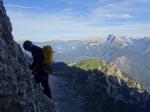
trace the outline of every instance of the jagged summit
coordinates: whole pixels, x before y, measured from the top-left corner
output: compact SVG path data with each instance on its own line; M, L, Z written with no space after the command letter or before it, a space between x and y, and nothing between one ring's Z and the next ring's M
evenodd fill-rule
M111 44L115 43L120 44L128 44L132 42L132 39L134 39L134 37L118 36L116 36L112 34L109 34L106 40L107 43L111 43Z
M22 52L20 47L13 39L12 33L11 35L12 29L11 24L9 18L6 13L5 9L3 5L3 1L1 0L0 1L0 112L52 112L53 110L53 105L51 102L44 94L35 83L29 70L28 69L27 63Z
M107 41L107 42L112 43L113 43L116 37L114 35L110 34L109 36L108 34Z

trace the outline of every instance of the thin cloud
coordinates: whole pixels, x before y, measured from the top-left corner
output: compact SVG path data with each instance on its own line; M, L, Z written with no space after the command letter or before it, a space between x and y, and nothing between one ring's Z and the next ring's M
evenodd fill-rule
M41 15L37 14L32 15L27 13L23 13L21 16L19 15L15 12L9 12L8 14L10 15L12 22L14 31L13 31L16 38L21 38L22 36L30 39L30 35L32 37L37 37L32 39L34 39L34 40L38 38L38 39L42 37L59 37L64 36L64 37L69 35L79 37L77 36L83 34L81 35L87 36L91 35L96 36L100 35L105 36L110 33L119 34L133 34L137 35L144 34L144 31L149 31L150 29L150 23L130 23L119 25L113 25L115 26L107 25L98 25L98 21L90 21L87 17L87 19L83 21L79 21L75 19L72 15L68 15L68 13L51 14L45 14ZM97 24L97 26L94 25ZM34 16L34 20L33 18Z
M136 2L136 0L129 1L131 0L112 2L111 3L107 1L107 3L103 4L106 0L96 0L100 2L96 2L98 3L92 2L94 0L87 0L89 1L94 4L95 4L95 7L91 7L86 11L84 12L80 11L84 14L79 14L77 10L73 10L77 8L72 6L72 7L68 6L63 9L55 11L47 10L47 9L39 11L35 10L31 12L25 10L30 9L38 9L41 7L35 7L16 5L6 5L8 8L8 15L10 16L14 30L13 31L14 37L18 40L20 40L23 36L23 38L30 39L37 40L41 40L44 38L48 40L50 36L52 40L53 39L57 37L68 37L89 36L106 36L107 34L126 35L144 35L142 36L150 35L149 30L150 32L150 21L144 21L138 22L137 20L138 16L142 17L141 12L145 11L149 7L143 7L143 9L137 10L137 9L142 6L136 5L138 4L142 2L142 0L137 0L140 2ZM77 3L74 1L78 1L80 5L87 1L85 0L75 0L71 0L73 4ZM67 3L67 0L61 0L58 2L66 1ZM23 10L15 9L14 8L14 7L19 8ZM146 3L149 0L145 0ZM137 7L133 7L135 4L136 6ZM139 15L136 14L138 11ZM125 2L128 1L129 3Z
M10 8L14 8L27 9L41 9L41 7L29 6L20 5L12 4L6 4L5 6Z

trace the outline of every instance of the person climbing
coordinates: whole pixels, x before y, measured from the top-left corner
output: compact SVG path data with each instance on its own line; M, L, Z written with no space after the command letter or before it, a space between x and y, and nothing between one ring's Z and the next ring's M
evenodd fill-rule
M47 64L45 60L47 59L49 61L47 57L45 57L46 54L44 48L43 49L33 44L31 41L27 40L23 43L23 47L26 51L31 52L33 58L33 62L30 66L31 71L32 69L32 73L34 76L34 80L35 78L36 83L40 84L41 83L44 89L44 93L50 98L52 98L50 88L48 83L48 79L49 75L52 70L49 70L48 72L48 62ZM52 62L52 59L51 60Z

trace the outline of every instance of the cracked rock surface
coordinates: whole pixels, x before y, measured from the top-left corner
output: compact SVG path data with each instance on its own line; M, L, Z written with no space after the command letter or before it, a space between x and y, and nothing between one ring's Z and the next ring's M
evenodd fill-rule
M19 45L13 40L12 32L12 28L10 20L6 13L2 0L0 0L0 112L53 112L54 108L52 103L47 96L44 95L44 94L39 88L34 81L30 72L28 68L28 66L21 49Z

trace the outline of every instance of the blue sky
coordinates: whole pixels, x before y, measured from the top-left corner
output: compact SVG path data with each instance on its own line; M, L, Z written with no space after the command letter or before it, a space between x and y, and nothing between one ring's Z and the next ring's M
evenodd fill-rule
M75 39L91 37L107 37L108 34L122 35L129 36L150 36L150 0L5 0L4 3L7 9L7 13L11 20L13 28L13 35L16 40L23 40L28 39L36 41L43 41L57 39Z

